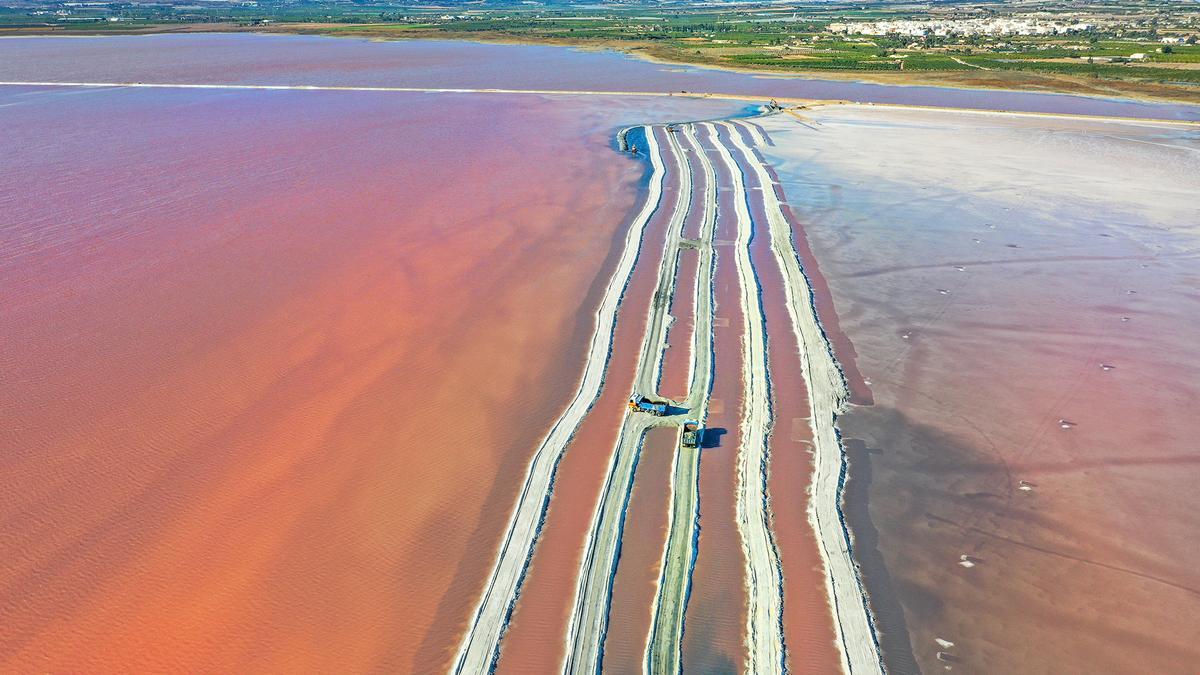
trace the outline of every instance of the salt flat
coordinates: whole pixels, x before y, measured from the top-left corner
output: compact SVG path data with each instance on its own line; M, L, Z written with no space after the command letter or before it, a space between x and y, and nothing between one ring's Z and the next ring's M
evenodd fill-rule
M1200 580L1190 560L1200 526L1190 488L1200 477L1195 402L1200 399L1200 305L1194 270L1200 250L1200 141L1193 130L1143 123L1067 120L970 113L830 107L762 122L775 145L766 148L831 290L845 344L838 357L858 371L875 404L854 407L838 421L851 457L847 510L890 667L899 672L958 664L971 671L1079 671L1101 666L1124 671L1185 672L1197 661L1197 626L1178 618L1200 613Z

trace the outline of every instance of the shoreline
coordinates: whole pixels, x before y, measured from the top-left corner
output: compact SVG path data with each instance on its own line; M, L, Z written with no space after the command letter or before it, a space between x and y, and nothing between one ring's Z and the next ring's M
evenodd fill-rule
M765 79L802 80L855 83L894 87L925 87L964 91L999 92L1072 96L1102 100L1119 100L1155 104L1200 105L1200 86L1195 93L1187 89L1149 92L1139 90L1142 80L1095 80L1099 83L1123 83L1131 85L1129 89L1109 88L1108 93L1097 92L1095 83L1070 76L1014 71L969 71L974 77L997 78L996 84L958 81L955 76L961 71L915 71L901 75L883 71L793 70L772 69L671 58L666 46L646 41L589 40L416 30L399 33L385 30L393 24L333 24L311 23L279 24L272 27L204 23L200 24L162 24L139 29L102 31L82 29L47 30L39 29L15 29L8 33L0 28L0 40L51 37L81 38L197 34L301 35L383 42L420 40L565 47L586 51L611 51L652 64L752 75ZM1024 77L1026 86L1019 86L1020 82L1004 82L1004 76L1014 79ZM360 34L347 31L347 27L364 27Z
M481 94L559 96L661 97L722 100L761 103L771 96L714 92L632 91L450 87L446 88L387 86L212 83L40 81L0 81L0 87L77 88L132 88L198 90L291 91L404 93ZM861 102L844 99L819 99L778 96L773 100L800 110L820 107L837 106L907 110L919 110L1101 121L1147 124L1165 124L1200 128L1200 120L1031 111L892 103Z
M599 49L610 49L657 65L686 67L759 76L759 79L830 81L846 82L893 87L920 88L937 88L950 90L1055 95L1110 100L1133 101L1152 104L1165 104L1200 105L1200 99L1181 97L1159 96L1134 92L1119 94L1103 94L1070 90L1065 88L1039 87L1018 88L1001 86L971 85L964 83L945 84L930 76L927 81L921 76L940 71L922 71L922 75L911 74L903 78L893 76L883 71L797 71L767 70L731 65L671 60L653 53L645 48L600 47ZM511 42L511 44L547 44L540 42ZM577 46L572 43L563 43L568 46Z

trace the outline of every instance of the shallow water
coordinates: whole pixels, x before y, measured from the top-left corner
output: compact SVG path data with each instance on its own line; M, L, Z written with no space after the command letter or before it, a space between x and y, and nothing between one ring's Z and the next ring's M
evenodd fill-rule
M728 114L730 105L663 100L648 108L619 100L410 94L382 97L353 92L72 91L0 88L5 153L0 162L0 381L0 443L6 482L1 494L0 662L5 670L408 670L443 667L473 606L532 449L575 385L596 299L595 283L638 195L644 164L612 151L613 134L624 124L665 115Z
M1191 487L1196 482L1200 353L1192 336L1200 334L1200 296L1196 292L1200 142L1193 130L1160 126L937 113L833 109L811 116L808 129L779 117L765 124L777 144L768 151L828 281L842 330L851 342L875 405L854 407L840 421L852 457L849 513L890 663L896 671L941 669L938 650L959 667L980 672L1096 671L1188 672L1198 659L1195 627L1178 619L1200 613L1200 581L1188 552L1200 531Z
M444 670L476 600L532 450L575 386L595 304L645 175L645 165L612 151L614 133L625 124L734 115L742 104L691 99L304 91L0 88L0 444L6 480L0 499L0 665L15 671L197 670ZM964 578L946 587L923 576L965 545L923 524L887 495L911 495L935 438L983 478L949 496L920 484L939 517L969 523L974 555L1049 570L996 543L1033 521L1042 529L1021 548L1063 555L1096 575L1061 566L1056 582L1116 584L1112 603L1139 597L1129 579L1163 588L1152 608L1123 623L1083 606L1076 616L1114 646L1193 606L1174 593L1200 586L1179 563L1200 524L1175 502L1141 498L1167 472L1180 492L1195 481L1184 402L1197 400L1192 246L1175 226L1199 220L1182 197L1195 194L1194 160L1162 144L1196 146L1188 133L1099 125L1086 136L1065 122L1037 121L1010 133L987 121L970 128L901 117L885 121L835 113L800 155L776 154L793 208L814 229L813 250L832 267L830 299L845 327L832 336L841 356L862 352L859 401L880 400L844 418L864 448L893 436L922 440L863 475L888 567L906 569L897 615L915 637L915 659L931 659L930 632L949 625L983 666L1021 665L1017 640L1051 618L1033 578L971 568L1033 603L1032 618L1017 621ZM713 91L1130 115L1197 116L1196 109L1058 96L780 79L651 64L618 54L547 47L216 34L0 41L0 79ZM683 650L688 669L738 669L744 619L743 562L732 515L741 345L729 217L719 224L713 426L727 431L701 460L701 545ZM617 427L639 338L637 322L621 320L606 392L567 455L500 665L557 667L582 539ZM978 137L992 139L997 173L914 172L912 156L976 158ZM1037 515L1009 507L995 518L973 508L1020 473L1036 483ZM1169 667L1191 655L1185 643L1166 638L1130 645L1130 660ZM799 533L803 500L779 498L781 529ZM929 403L928 390L953 391L959 425ZM1123 508L1084 528L1078 513L1109 500ZM1012 618L1012 633L985 639L993 627L980 615ZM807 553L781 546L785 565L804 569ZM1027 158L1043 150L1055 159L1026 177ZM998 437L1025 449L994 463ZM1009 226L1015 212L1025 216L999 240L980 223ZM880 138L886 153L853 144L860 133ZM1068 189L1043 190L1051 176L1069 176ZM1127 551L1106 536L1113 530L1139 545ZM971 262L972 276L944 268L952 260ZM1056 414L1079 424L1055 437ZM1153 204L1129 191L1150 184ZM903 542L936 542L915 552Z
M214 34L0 39L0 80L277 84L544 89L661 92L700 91L772 97L792 97L977 108L1144 117L1200 119L1200 106L1142 103L1125 100L1050 94L887 85L752 74L649 62L614 51L589 51L546 45L511 45L429 40L377 41L353 38L288 35Z

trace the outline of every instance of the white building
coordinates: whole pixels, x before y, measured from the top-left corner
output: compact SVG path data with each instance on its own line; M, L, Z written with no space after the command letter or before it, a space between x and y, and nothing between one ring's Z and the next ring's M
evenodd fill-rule
M871 35L898 35L918 37L928 36L1008 35L1052 35L1083 31L1092 28L1092 24L1077 21L1073 22L1046 21L1032 18L981 18L977 19L909 20L845 23L830 23L828 31L836 33Z

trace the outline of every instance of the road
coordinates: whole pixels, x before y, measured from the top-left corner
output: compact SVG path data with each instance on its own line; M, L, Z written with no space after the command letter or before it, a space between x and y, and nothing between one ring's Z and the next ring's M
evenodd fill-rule
M645 670L650 673L676 673L681 671L681 645L686 604L695 557L699 523L698 484L701 449L680 447L674 458L672 470L672 490L667 539L664 550L658 587L652 609L652 621L645 659ZM717 205L715 173L710 159L696 136L694 125L683 125L683 131L703 172L704 192L698 251L699 263L694 285L694 322L691 351L692 355L687 401L692 407L692 419L706 420L713 375L713 243Z
M966 66L977 69L984 70L991 70L993 69L976 64L971 63L964 61L958 57L951 56L951 59L960 64Z
M563 673L594 673L598 671L606 633L613 578L615 574L623 524L637 460L646 431L649 427L677 423L682 418L679 413L663 418L626 411L618 441L592 522L579 572L577 588L567 635L567 649ZM683 226L691 205L693 184L677 133L666 133L673 166L681 179L676 201L671 212L654 294L651 301L634 380L638 393L653 393L657 386L667 334L667 314L674 291Z
M842 513L842 478L846 468L844 451L836 427L836 417L843 409L849 396L848 388L816 312L812 290L793 243L793 232L773 189L763 189L761 193L768 226L772 253L784 277L789 317L800 348L799 353L810 406L809 421L813 437L815 471L812 479L809 517L819 541L839 644L846 672L855 674L884 672L873 621L867 609L866 596L852 554L852 541ZM744 164L755 172L760 185L771 186L772 182L762 161L748 148L737 134L732 134L733 145L740 151Z
M498 654L500 640L515 601L549 501L554 472L563 453L580 423L599 395L611 349L618 307L638 256L644 231L662 196L665 170L659 148L647 128L647 150L653 166L647 198L629 228L617 266L607 284L595 317L594 330L584 362L584 372L574 396L535 452L487 582L455 658L452 671L456 673L482 673L490 671Z
M727 140L717 145L718 155L734 179L734 205L738 226L734 258L739 280L743 321L743 415L741 421L741 443L738 454L737 523L745 558L748 611L746 619L747 671L754 673L782 673L784 669L784 651L782 625L782 579L778 555L771 535L766 487L766 465L772 416L766 355L767 339L759 284L750 255L750 242L753 230L743 170L734 160L726 144L737 135L731 126L723 123L721 127Z

